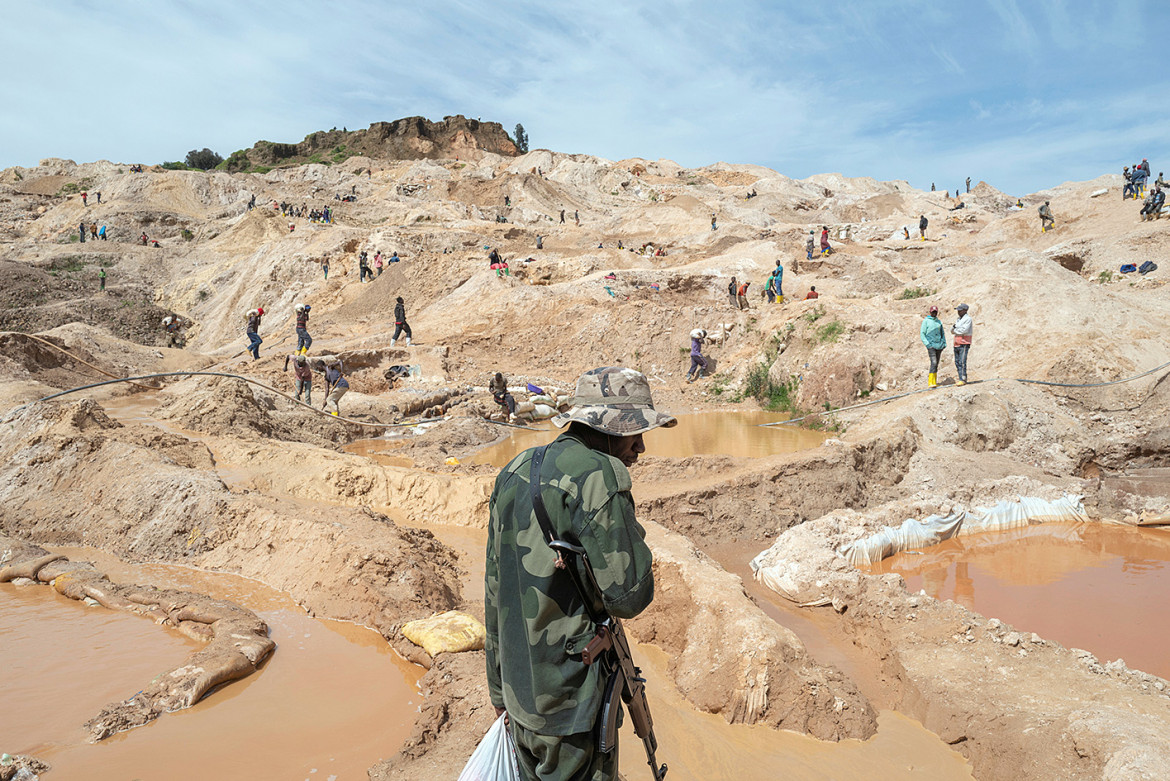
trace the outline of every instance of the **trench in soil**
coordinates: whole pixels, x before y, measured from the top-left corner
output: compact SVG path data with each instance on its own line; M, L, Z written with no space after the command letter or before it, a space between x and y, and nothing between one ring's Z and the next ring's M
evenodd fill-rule
M873 574L896 573L905 578L910 594L921 590L938 599L949 599L987 617L997 617L1021 631L1031 632L1069 647L1086 649L1104 661L1121 658L1132 667L1170 680L1170 627L1158 620L1170 591L1170 528L1139 528L1113 523L1050 523L1002 531L963 535L922 550L901 552L865 569Z
M78 560L92 560L112 578L191 590L230 600L256 611L269 625L279 648L259 673L215 692L191 709L165 715L151 724L92 745L81 742L80 725L108 702L133 695L152 675L180 661L191 643L134 616L110 616L139 626L153 643L161 638L180 643L180 649L151 652L144 674L128 673L112 690L78 706L75 719L56 718L61 730L35 731L27 750L54 765L54 775L106 781L163 773L178 780L212 777L365 778L367 768L396 751L410 732L420 700L416 685L422 671L399 658L376 632L349 624L310 618L286 595L245 578L167 565L131 565L93 549L53 548ZM891 710L881 710L877 735L869 741L822 742L799 734L757 726L730 725L720 716L698 712L669 684L668 659L654 646L639 646L635 652L647 672L661 760L669 763L675 781L736 777L742 781L786 776L813 779L863 777L879 781L912 778L954 781L973 778L967 760L916 721ZM647 453L677 457L701 454L760 456L817 447L826 436L808 430L758 427L784 417L764 411L683 415L677 427L646 436ZM879 707L877 670L833 632L830 618L818 618L783 606L752 580L746 564L759 550L709 551L728 569L744 577L745 587L774 619L798 633L816 659L842 668ZM71 635L30 654L46 660L37 687L64 701L87 688L75 678L67 682L57 671L84 669L93 659L140 660L140 644L125 641L119 629L99 651L92 653ZM466 601L482 600L485 529L422 524L458 552L465 572L462 582ZM504 464L522 449L549 441L557 431L519 431L476 455L479 462ZM627 721L623 729L621 767L628 778L640 778L647 772L642 747ZM67 600L38 615L37 625L52 626L61 610L87 621L102 610ZM154 399L115 400L117 418L159 424L148 415ZM387 456L382 439L353 449L379 463ZM9 734L2 719L0 734Z
M396 752L410 732L421 700L416 684L424 671L400 658L377 632L351 623L310 618L289 596L246 578L167 565L129 565L93 549L53 548L73 559L93 561L113 579L195 591L231 601L253 610L267 622L278 649L257 673L217 690L191 708L167 714L152 723L90 745L79 727L107 704L132 696L157 674L181 662L198 644L142 618L66 599L44 586L0 586L0 667L4 672L4 707L0 709L1 751L32 754L52 765L48 778L85 778L91 781L123 781L129 778L165 777L179 781L214 778L366 779L368 767Z

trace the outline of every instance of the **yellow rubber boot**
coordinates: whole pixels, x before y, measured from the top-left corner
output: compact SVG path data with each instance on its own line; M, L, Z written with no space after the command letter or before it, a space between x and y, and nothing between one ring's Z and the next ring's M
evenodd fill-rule
M933 388L937 387L937 373L928 373L928 387Z

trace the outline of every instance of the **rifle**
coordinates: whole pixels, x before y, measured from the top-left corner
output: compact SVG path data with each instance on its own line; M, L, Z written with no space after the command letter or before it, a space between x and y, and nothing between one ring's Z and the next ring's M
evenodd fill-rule
M596 608L594 599L601 603L601 592L585 548L557 539L542 500L539 476L546 446L537 449L533 456L530 474L533 507L549 547L557 554L557 568L567 570L589 617L596 627L596 634L581 653L583 664L600 663L608 675L604 692L597 743L598 751L611 753L617 745L619 715L624 701L628 709L635 733L643 742L654 781L663 781L668 769L665 763L659 765L656 759L657 744L641 671L634 663L628 641L620 620L608 614L604 607ZM576 558L585 576L584 583L577 567L564 559L566 554Z

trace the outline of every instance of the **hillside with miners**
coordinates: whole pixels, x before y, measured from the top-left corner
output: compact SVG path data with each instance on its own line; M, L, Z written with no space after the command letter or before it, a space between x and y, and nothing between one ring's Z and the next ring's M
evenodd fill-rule
M578 376L598 366L631 367L648 378L655 405L680 419L631 469L636 510L654 558L655 601L625 626L648 677L661 755L675 778L924 778L1155 779L1170 760L1170 694L1155 601L1170 585L1170 349L1162 332L1170 306L1170 222L1144 210L1117 173L1025 195L977 181L951 193L829 172L798 180L758 165L715 163L703 167L534 149L493 123L453 116L434 123L418 117L311 134L300 142L259 142L209 169L51 158L0 175L0 598L0 628L37 635L63 610L148 615L175 644L130 682L78 699L76 718L57 732L37 732L36 704L75 696L46 663L41 680L0 721L1 778L67 778L81 767L176 777L455 778L493 720L481 637L457 648L429 646L412 623L443 614L482 632L488 503L499 468L519 451L555 437L549 418L570 408ZM335 731L305 703L264 710L263 684L340 621L371 629L359 643L407 684L383 705L403 720L395 732L376 718ZM246 749L284 718L337 733L319 761ZM216 725L238 719L242 737L188 768L177 767L179 745L213 746ZM621 765L625 779L645 777L641 744L624 726ZM933 372L923 334L934 310L946 339ZM128 639L102 656L146 654ZM75 636L52 635L54 647L87 646ZM345 666L327 649L315 670ZM355 766L334 771L327 758L345 754ZM254 693L258 710L232 717Z

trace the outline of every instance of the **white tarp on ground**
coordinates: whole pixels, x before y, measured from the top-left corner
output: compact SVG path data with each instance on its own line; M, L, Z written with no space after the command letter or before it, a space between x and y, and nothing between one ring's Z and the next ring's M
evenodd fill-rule
M889 527L868 537L842 546L837 552L853 566L870 565L901 551L933 545L952 537L970 533L1016 528L1034 523L1065 521L1088 521L1080 496L1066 495L1055 502L1027 496L1015 502L1003 501L989 508L975 508L970 511L959 510L947 516L932 515L923 520L908 519L898 527Z
M1015 528L1035 523L1058 521L1089 521L1079 496L1067 495L1056 501L1031 498L1002 502L990 508L975 508L970 511L959 510L946 516L933 515L923 520L909 519L897 527L884 528L863 538L835 544L832 540L848 533L860 517L849 512L850 519L830 515L786 530L770 548L757 555L750 564L755 578L773 591L798 604L811 606L827 604L856 588L862 576L856 566L873 563L901 551L929 546L960 534Z

